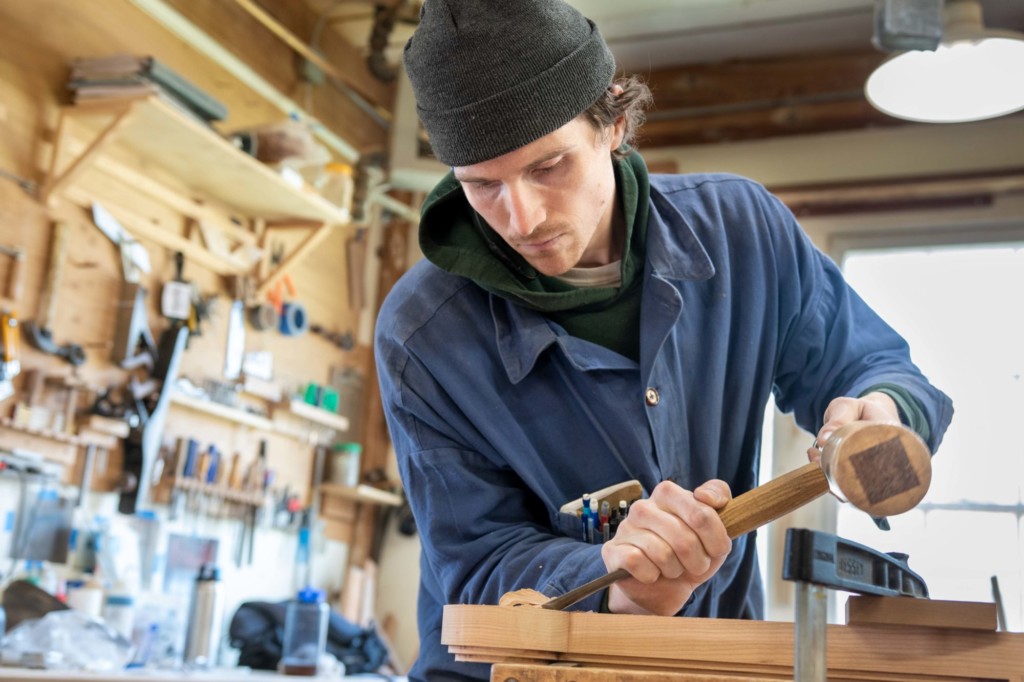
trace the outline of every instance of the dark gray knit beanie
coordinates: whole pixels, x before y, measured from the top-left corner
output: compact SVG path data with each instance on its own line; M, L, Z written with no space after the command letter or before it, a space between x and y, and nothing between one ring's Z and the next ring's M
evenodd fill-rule
M615 70L614 58L594 24L561 0L425 0L417 30L404 48L404 64L414 90L419 118L427 131L436 157L447 166L464 166L486 161L519 148L562 127L587 109L611 84Z

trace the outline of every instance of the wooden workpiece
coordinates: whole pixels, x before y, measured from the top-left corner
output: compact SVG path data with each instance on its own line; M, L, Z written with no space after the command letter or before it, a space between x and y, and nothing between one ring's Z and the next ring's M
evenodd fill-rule
M450 605L445 607L441 640L460 661L544 666L555 663L574 663L587 667L713 675L741 675L740 679L793 679L794 627L792 623L551 611L537 608L476 605ZM1024 634L953 630L908 626L829 626L827 636L829 678L854 680L956 680L979 679L1024 682Z
M997 626L997 606L990 602L965 602L897 597L865 596L851 596L846 605L846 622L850 625L906 625L927 627L995 631Z
M642 671L630 671L621 669L547 665L543 666L524 664L498 664L492 667L491 681L496 682L777 682L778 678L770 677L758 677L715 674L685 673L646 670Z

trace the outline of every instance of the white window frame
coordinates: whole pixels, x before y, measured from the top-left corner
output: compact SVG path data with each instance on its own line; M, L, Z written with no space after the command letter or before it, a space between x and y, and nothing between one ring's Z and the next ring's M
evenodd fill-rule
M978 244L1024 241L1024 194L1016 191L1004 194L993 191L988 204L968 207L846 214L837 216L798 217L799 222L818 247L841 266L846 253L852 250ZM786 529L791 527L808 528L835 534L837 527L837 506L832 496L826 496L770 525L760 541L767 543L768 566L761 568L766 577L766 616L768 620L792 620L795 606L793 584L780 579ZM796 425L791 416L776 412L771 452L763 453L772 460L763 469L772 471L773 478L806 464L806 450L812 437ZM836 600L833 594L830 599L829 622L842 622L836 612Z

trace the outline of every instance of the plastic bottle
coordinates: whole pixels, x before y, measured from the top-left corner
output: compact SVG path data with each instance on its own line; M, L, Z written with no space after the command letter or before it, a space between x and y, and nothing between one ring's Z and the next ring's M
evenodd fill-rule
M118 582L106 595L103 611L103 618L109 626L124 636L128 640L132 639L134 626L135 608L135 599L133 594L122 582Z
M279 670L282 674L298 676L315 676L318 672L320 658L325 653L328 626L329 608L325 601L324 591L308 587L298 593L296 599L289 603L286 613L282 654Z
M96 540L96 529L97 522L82 508L80 507L74 511L73 524L69 537L69 555L67 563L70 568L80 573L92 573L96 567L96 556L95 552Z
M186 635L185 652L185 663L199 667L215 667L220 642L221 616L223 594L217 567L207 564L200 568L195 582Z
M104 591L102 585L94 576L90 576L86 581L79 583L81 581L67 581L67 602L68 606L94 618L101 618L104 600Z

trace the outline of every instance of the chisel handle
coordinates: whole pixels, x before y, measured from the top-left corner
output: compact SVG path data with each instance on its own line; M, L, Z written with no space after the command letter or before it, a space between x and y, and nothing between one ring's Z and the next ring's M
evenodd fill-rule
M12 260L6 285L6 297L12 301L20 301L23 289L22 284L22 266L25 256L23 252L17 251L11 257Z
M798 508L827 492L830 487L821 466L816 463L810 463L798 469L787 473L730 500L719 512L730 538L737 538ZM553 598L541 604L543 609L562 610L630 575L626 570L620 568L585 584L558 597Z

